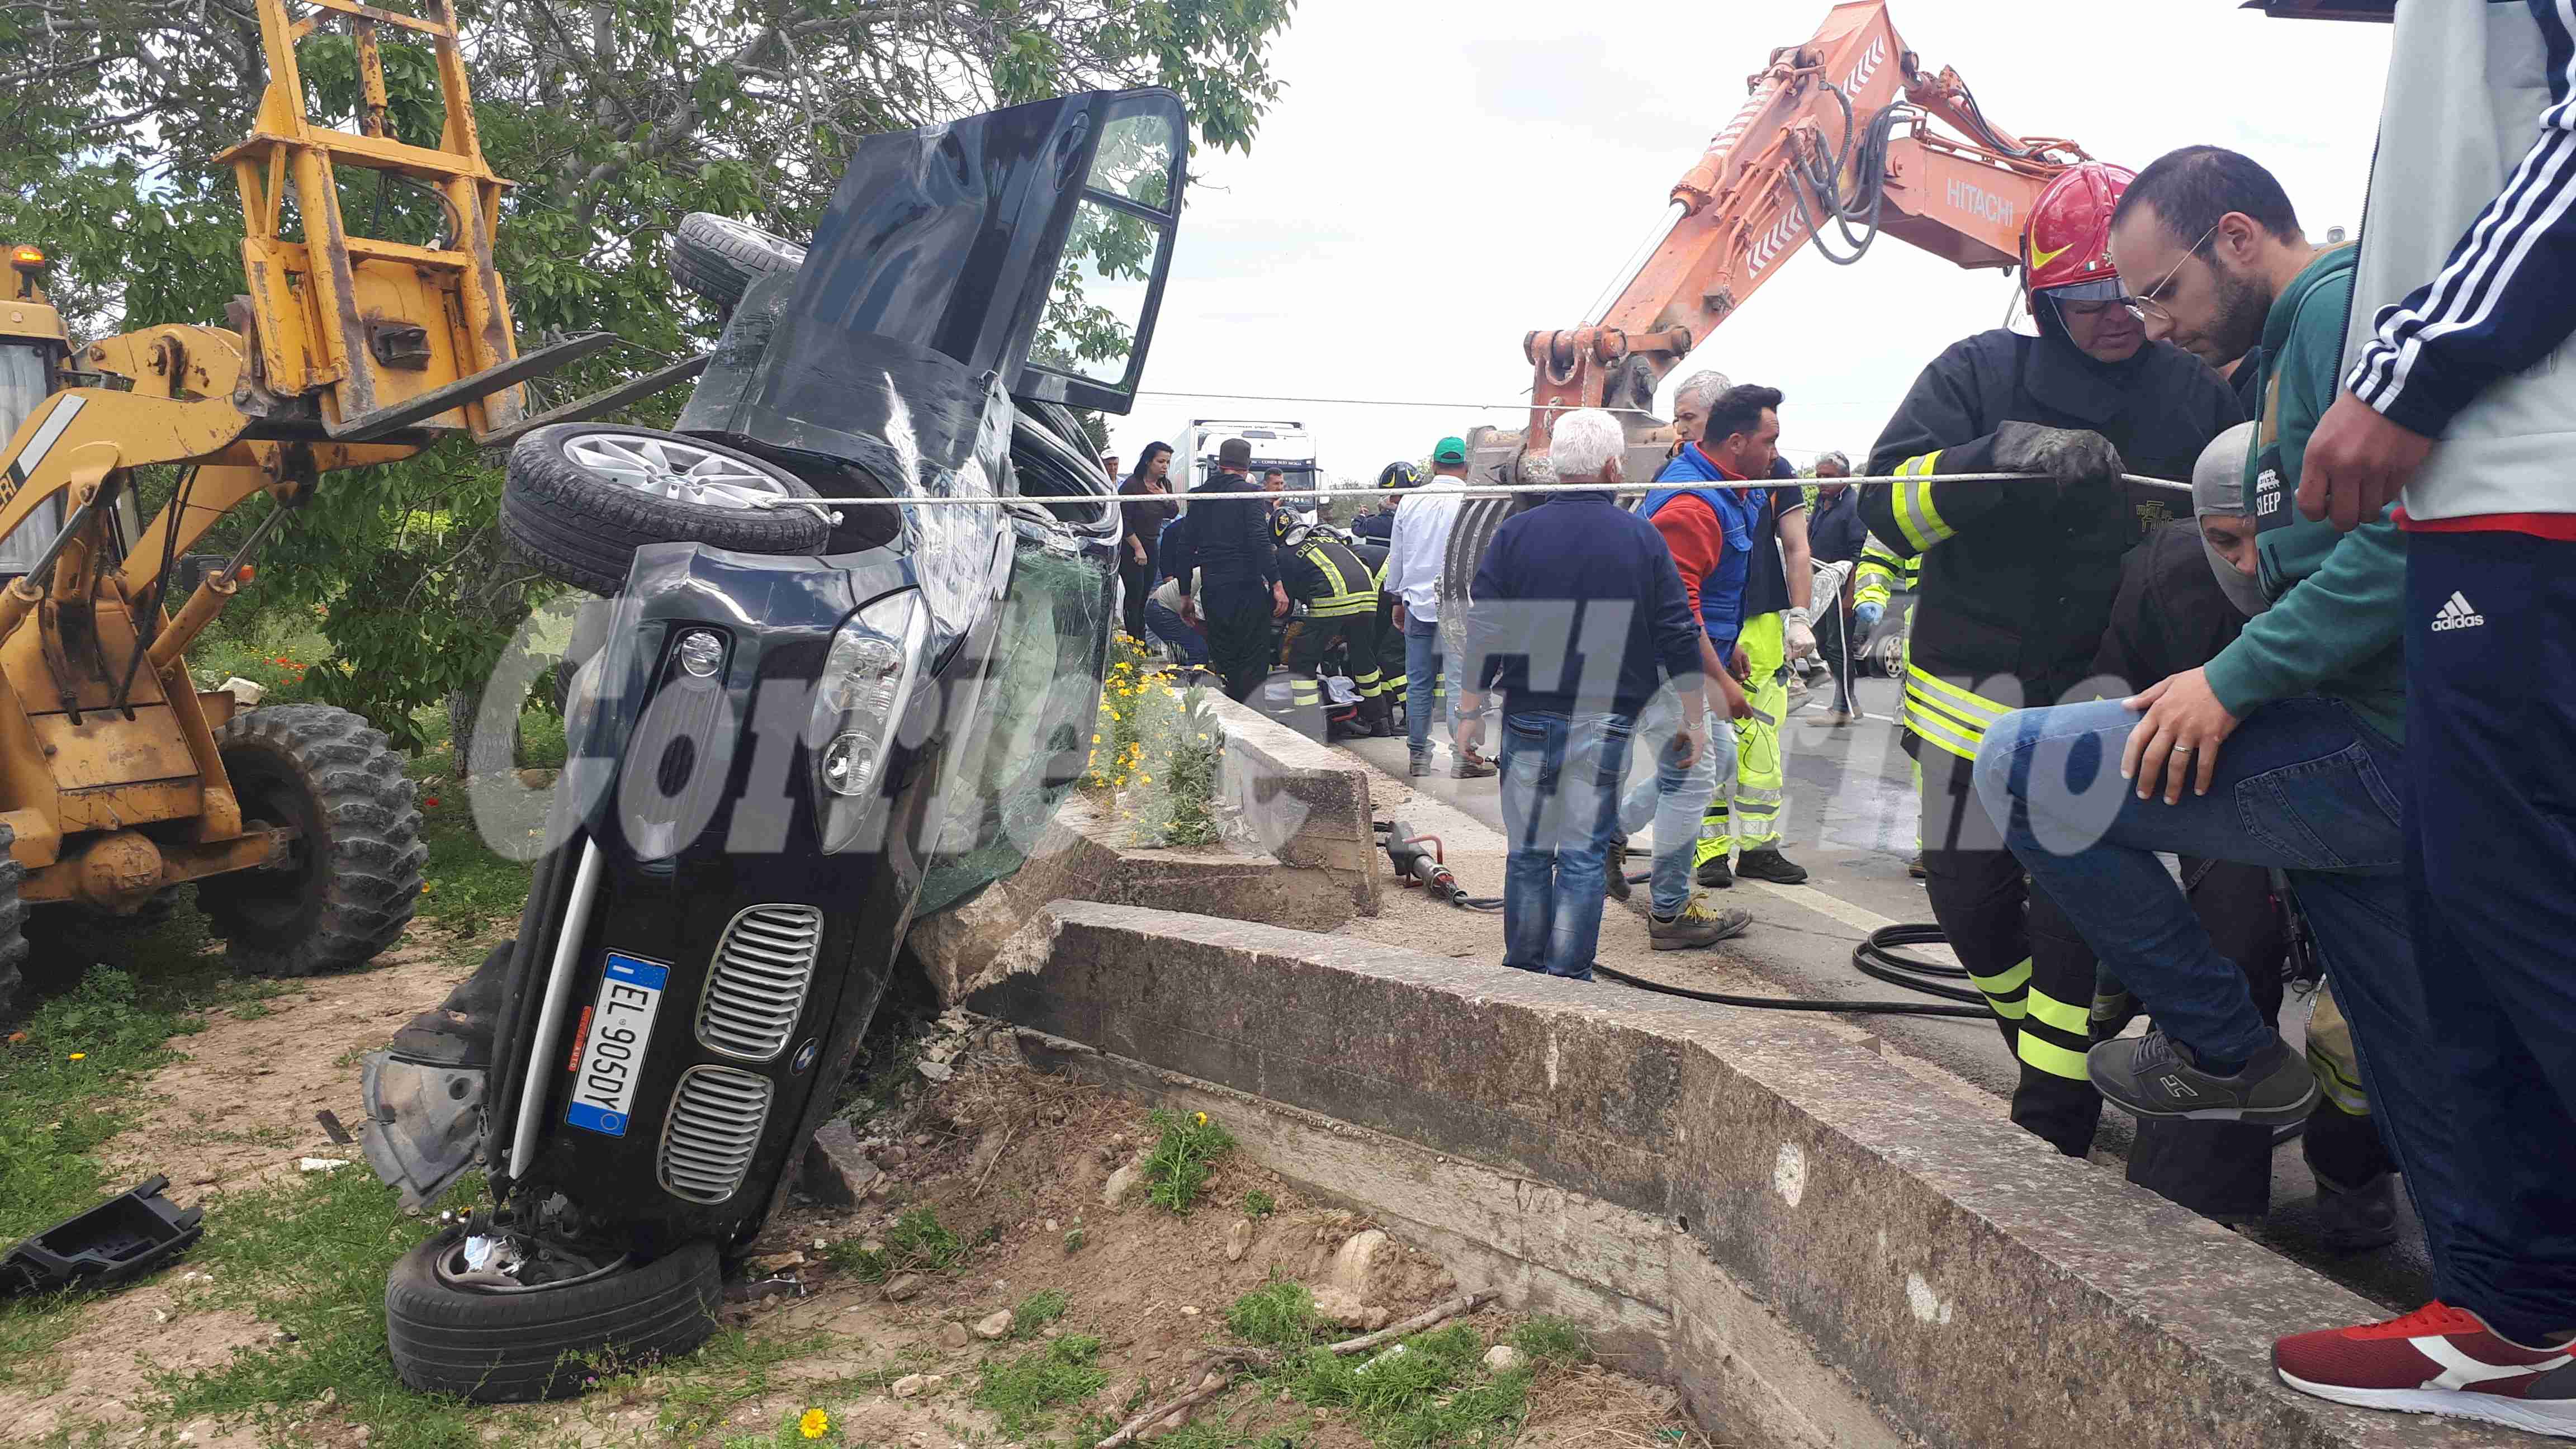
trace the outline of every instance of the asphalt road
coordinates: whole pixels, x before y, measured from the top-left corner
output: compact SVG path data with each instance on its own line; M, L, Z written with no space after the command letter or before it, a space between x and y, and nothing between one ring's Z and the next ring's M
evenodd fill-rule
M1857 689L1863 717L1844 727L1828 726L1829 688L1793 699L1788 729L1789 802L1784 853L1811 873L1804 887L1740 881L1727 900L1756 913L1755 930L1728 947L1735 958L1794 998L1903 999L1903 991L1859 974L1850 963L1853 945L1881 924L1931 920L1922 884L1906 873L1918 829L1909 758L1899 749L1893 717L1900 691L1892 680L1864 679ZM2412 1309L2433 1296L2421 1230L2401 1198L2402 1236L2397 1246L2364 1255L2342 1255L2325 1248L2317 1236L2311 1177L2295 1142L2275 1150L2273 1209L2265 1221L2239 1230L2394 1309ZM1993 1026L1968 1020L1896 1016L1844 1017L2002 1098L2011 1092L2018 1069ZM1496 780L1451 780L1444 748L1432 777L1407 781L1500 832L1502 824ZM1338 747L1399 778L1408 766L1404 739L1349 740ZM2133 1137L2129 1118L2107 1109L2095 1156L2124 1158ZM2296 996L2283 1010L2282 1028L2294 1045L2303 1039L2308 1000ZM1642 870L1646 837L1632 841L1632 869Z

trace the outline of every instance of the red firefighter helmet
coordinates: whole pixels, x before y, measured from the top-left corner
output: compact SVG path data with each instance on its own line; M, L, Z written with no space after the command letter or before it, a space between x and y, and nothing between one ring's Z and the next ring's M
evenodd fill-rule
M2032 210L2023 234L2025 285L2034 302L2042 292L2066 301L2110 300L2125 295L2108 249L2112 214L2135 173L2099 161L2086 161L2065 172L2045 189Z

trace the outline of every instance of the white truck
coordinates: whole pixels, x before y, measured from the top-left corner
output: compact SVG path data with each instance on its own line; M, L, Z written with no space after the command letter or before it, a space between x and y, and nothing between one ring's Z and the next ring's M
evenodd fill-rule
M1321 486L1312 435L1301 422L1215 419L1193 419L1184 435L1180 455L1191 487L1216 473L1218 449L1229 439L1240 438L1250 444L1252 460L1248 471L1257 484L1271 468L1283 471L1287 489L1309 489ZM1310 523L1317 517L1316 500L1299 500L1291 510Z

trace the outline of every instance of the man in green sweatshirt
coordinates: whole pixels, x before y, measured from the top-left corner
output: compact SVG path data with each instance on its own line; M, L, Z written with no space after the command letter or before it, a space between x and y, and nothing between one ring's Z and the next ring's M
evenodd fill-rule
M2380 971L2409 957L2399 797L2404 706L2402 630L2403 540L2386 518L2343 536L2291 507L2307 436L2337 395L2354 249L2311 246L2277 180L2243 155L2196 146L2163 157L2134 180L2113 220L2112 251L2149 333L2217 361L2263 346L2262 412L2248 470L2267 609L2206 666L2151 683L2132 698L2020 712L1990 726L1976 764L1976 786L2017 857L2157 1020L2147 1037L2097 1044L2087 1070L2106 1098L2134 1114L2283 1124L2305 1118L2318 1098L2313 1074L2253 1005L2243 974L2217 952L2157 852L2283 868L2290 876L2331 971Z

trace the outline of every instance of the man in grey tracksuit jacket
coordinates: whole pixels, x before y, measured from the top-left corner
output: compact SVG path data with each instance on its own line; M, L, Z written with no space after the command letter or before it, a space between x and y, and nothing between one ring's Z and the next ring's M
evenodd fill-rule
M2376 1052L2353 1010L2375 1114L2425 1226L2440 1301L2389 1326L2301 1334L2276 1346L2276 1366L2289 1386L2351 1404L2468 1416L2576 1439L2576 994L2576 340L2576 0L2400 0L2347 340L2344 392L2309 438L2296 506L2343 528L2378 518L2392 500L2407 546L2404 780L2410 965L2347 973L2380 999L2369 1010L2420 1012L2420 1021L2375 1023L2395 1049Z

